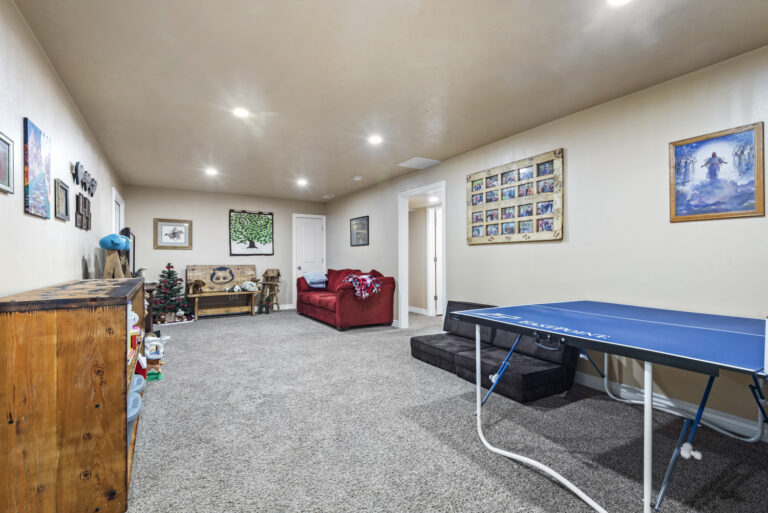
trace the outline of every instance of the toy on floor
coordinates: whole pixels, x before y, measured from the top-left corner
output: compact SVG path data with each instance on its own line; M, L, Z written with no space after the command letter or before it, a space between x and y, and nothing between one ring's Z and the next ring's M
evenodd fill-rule
M162 367L165 363L163 359L164 355L164 341L167 341L171 337L160 337L148 336L145 340L145 354L147 361L146 371L147 373L147 381L158 381L163 380L163 376Z

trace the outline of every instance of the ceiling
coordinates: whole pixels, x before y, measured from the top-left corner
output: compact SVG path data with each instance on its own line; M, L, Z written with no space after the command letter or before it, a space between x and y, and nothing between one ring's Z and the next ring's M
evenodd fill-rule
M126 184L248 194L319 201L325 193L339 196L410 171L396 164L416 156L442 160L568 114L768 44L768 2L761 0L636 0L621 8L608 7L605 0L221 0L217 1L163 0L15 0L115 169ZM253 116L238 120L230 111L244 106ZM385 142L375 147L366 142L371 133L380 133ZM208 165L219 169L219 175L207 176L203 171ZM295 185L298 178L308 179L307 187Z
M442 191L439 187L438 189L430 190L418 195L409 197L408 202L409 210L412 210L424 208L432 206L440 206L439 197Z

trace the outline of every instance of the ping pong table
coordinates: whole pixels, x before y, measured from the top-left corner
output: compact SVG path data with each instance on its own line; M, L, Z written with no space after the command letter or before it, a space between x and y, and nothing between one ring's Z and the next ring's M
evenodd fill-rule
M644 513L660 508L678 457L701 459L701 453L694 450L692 445L713 384L721 369L751 375L754 385L749 386L764 422L768 422L765 409L766 399L763 393L768 365L767 320L704 314L589 301L558 302L451 312L451 318L476 324L476 409L478 434L484 445L491 451L539 469L558 480L598 512L605 513L604 509L561 475L536 461L492 446L482 432L481 408L485 400L481 399L481 326L510 331L523 335L532 336L540 347L558 351L564 345L575 346L587 357L586 348L644 361L644 482L643 505ZM686 418L656 501L652 505L652 460L653 364L661 364L706 374L709 378L694 419ZM515 349L515 343L498 371L491 379L493 384L488 397L506 368L509 357Z

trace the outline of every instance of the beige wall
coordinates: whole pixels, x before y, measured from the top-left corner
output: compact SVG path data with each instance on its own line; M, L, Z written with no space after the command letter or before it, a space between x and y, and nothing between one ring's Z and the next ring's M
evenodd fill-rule
M120 184L109 163L47 59L13 4L7 0L0 0L0 131L14 141L14 164L15 194L0 192L0 254L0 296L89 276L96 270L100 275L103 257L98 245L99 238L112 231L112 187ZM51 139L51 219L47 220L24 213L23 145L23 117L28 117ZM70 188L71 215L74 211L75 187L69 171L71 161L81 161L98 181L98 189L92 201L92 230L87 232L75 227L73 215L67 223L54 218L53 181L60 177Z
M427 208L418 208L409 213L409 306L427 310L427 239Z
M277 268L281 270L280 299L281 304L293 303L295 285L292 279L292 213L325 214L325 204L319 203L261 198L256 197L129 186L125 189L126 211L126 223L136 235L136 267L148 267L146 274L148 281L156 281L161 270L170 261L184 277L185 266L192 264L214 265L221 264L255 264L259 276L268 268ZM228 223L230 209L272 212L274 216L274 256L229 256ZM153 218L189 219L193 221L193 250L157 250L153 248Z
M765 316L768 299L768 272L764 272L768 248L768 220L764 217L679 223L669 223L668 142L768 119L768 51L766 47L449 159L444 163L339 199L329 205L329 264L352 261L355 265L374 266L388 274L397 275L397 193L444 179L446 183L447 298L502 304L588 299L754 317ZM562 242L470 246L466 244L465 175L561 147L565 149L565 236ZM751 418L754 407L743 377L726 372L713 388L712 407ZM655 382L662 393L698 403L704 376L658 368ZM337 244L344 222L354 215L371 215L371 245L363 252L351 252L345 244ZM626 382L637 385L638 363L626 362L621 372Z

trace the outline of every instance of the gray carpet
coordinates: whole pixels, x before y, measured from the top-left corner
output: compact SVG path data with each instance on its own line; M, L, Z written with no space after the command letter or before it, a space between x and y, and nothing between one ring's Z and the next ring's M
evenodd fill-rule
M473 384L410 357L409 336L439 331L440 319L413 315L409 331L383 327L339 331L290 311L267 316L215 318L163 330L174 338L166 345L165 381L149 383L139 429L129 501L129 513L300 511L338 512L351 511L422 511L587 512L592 510L545 476L485 450L475 432ZM604 395L576 385L566 398L554 397L524 406L495 396L484 410L486 435L492 444L518 452L552 466L613 513L640 511L642 495L642 409L613 402ZM752 445L733 441L704 428L698 434L696 447L704 452L704 460L680 462L662 512L763 512L768 501L768 454L765 444ZM660 482L681 424L669 415L655 415L655 483Z

